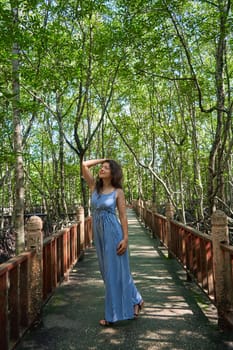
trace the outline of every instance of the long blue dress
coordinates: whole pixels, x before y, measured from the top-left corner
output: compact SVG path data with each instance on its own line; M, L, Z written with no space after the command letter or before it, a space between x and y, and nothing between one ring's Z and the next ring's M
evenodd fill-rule
M123 238L123 234L121 225L116 214L116 189L114 191L108 194L99 194L95 190L92 195L92 210L93 226L94 240L101 274L105 285L105 320L109 322L115 322L120 320L133 319L134 317L134 305L138 304L143 300L135 285L130 272L128 250L122 255L117 255L117 247L119 243Z

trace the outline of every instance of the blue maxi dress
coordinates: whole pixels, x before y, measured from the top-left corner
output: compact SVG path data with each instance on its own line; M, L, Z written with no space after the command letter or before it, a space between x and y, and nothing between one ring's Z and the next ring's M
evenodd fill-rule
M92 214L94 239L100 270L105 286L105 320L109 322L114 322L122 320L133 319L134 317L134 305L138 304L143 300L135 285L130 271L128 250L122 255L117 255L117 247L119 243L123 238L123 233L121 225L116 214L116 189L114 191L108 194L99 194L95 190L92 195Z

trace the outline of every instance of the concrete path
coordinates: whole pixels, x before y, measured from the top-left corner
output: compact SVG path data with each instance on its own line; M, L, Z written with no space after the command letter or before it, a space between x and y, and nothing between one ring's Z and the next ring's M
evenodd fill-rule
M104 328L98 325L99 318L103 318L104 302L104 288L98 268L95 249L91 248L86 251L84 260L76 264L70 276L70 280L58 288L48 303L44 308L41 323L31 329L24 337L16 350L109 350L113 349L120 350L132 349L165 350L228 350L233 349L233 334L220 332L216 323L216 310L195 284L186 282L186 274L180 267L176 260L168 259L166 250L160 246L158 241L152 238L150 234L137 219L133 211L129 209L128 213L129 223L130 257L131 269L135 282L145 301L145 308L137 320L121 322L110 328Z

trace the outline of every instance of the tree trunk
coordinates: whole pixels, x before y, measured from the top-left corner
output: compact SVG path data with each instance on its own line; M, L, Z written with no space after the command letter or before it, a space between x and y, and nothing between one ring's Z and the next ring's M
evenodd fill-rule
M64 144L63 131L59 129L59 160L60 184L60 192L61 204L62 214L64 214L66 220L67 218L68 220L68 213L66 200L65 189L65 177L64 158ZM60 123L59 126L60 128Z
M225 103L224 80L224 67L225 63L224 61L226 50L227 21L229 12L229 1L219 1L219 15L220 19L218 41L216 51L216 66L215 73L216 89L217 111L217 125L214 139L211 151L209 157L209 169L208 192L208 198L210 214L214 211L215 206L214 202L216 196L223 200L224 192L224 180L223 178L224 170L226 166L224 158L224 153L226 145L226 137L225 133L227 133L226 127L227 120L225 112Z
M59 180L60 186L59 184L60 190L60 204L61 214L64 215L64 219L68 220L68 213L66 200L65 189L65 177L64 156L64 130L63 126L62 115L60 111L60 99L57 93L56 100L56 111L59 129Z
M23 155L22 136L21 132L20 113L20 93L19 70L19 46L16 40L14 40L12 51L13 55L12 62L12 84L13 96L12 100L13 118L13 126L14 130L13 143L15 158L15 194L14 211L13 224L16 235L16 255L25 250L24 227L24 176ZM17 29L18 23L18 9L15 4L12 0L11 5L13 20L13 26L14 30Z
M89 215L89 211L88 210L89 206L88 199L89 197L87 193L87 186L85 181L82 175L82 163L84 159L84 152L81 152L80 155L79 159L80 163L80 188L82 196L82 204L84 208L84 213L85 217Z
M193 159L193 173L194 177L193 181L194 185L192 200L193 199L194 203L193 208L194 206L196 219L198 222L199 220L203 221L204 219L203 197L203 189L201 173L201 168L199 158L199 148L197 131L196 122L196 114L194 106L190 105L190 111L189 111L191 119L192 129L191 133L192 137Z

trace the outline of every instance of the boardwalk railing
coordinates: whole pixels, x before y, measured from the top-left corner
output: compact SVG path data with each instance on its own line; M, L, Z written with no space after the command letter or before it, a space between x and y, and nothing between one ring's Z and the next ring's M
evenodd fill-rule
M28 251L21 254L0 265L0 346L1 350L6 350L13 349L23 334L39 316L42 306L52 294L55 289L63 280L68 278L69 272L72 267L82 254L86 247L90 245L92 241L92 222L90 217L73 225L58 232L43 240L41 219L37 217L30 218L27 230L32 229L27 232L27 241Z
M166 216L161 215L156 212L153 207L149 208L145 202L141 201L134 201L133 207L137 214L145 224L152 232L153 235L158 237L162 243L166 246L170 257L175 257L181 264L186 269L188 278L192 278L207 295L216 306L218 311L218 323L221 328L229 328L233 329L233 246L229 245L229 239L227 217L222 211L216 211L212 217L212 227L210 235L203 233L174 220L173 219L174 214L172 206L169 203L166 208Z

